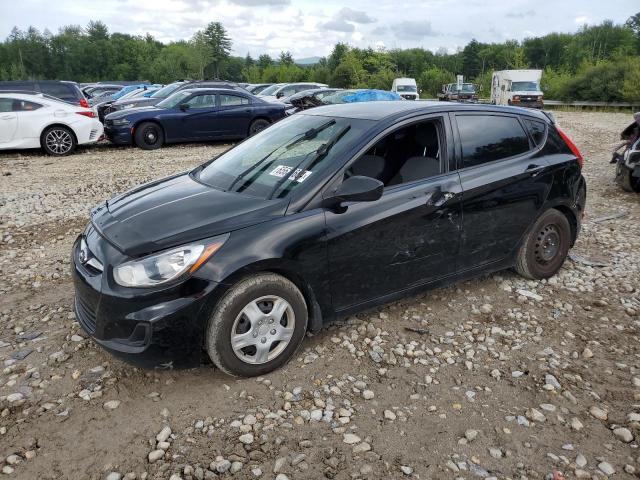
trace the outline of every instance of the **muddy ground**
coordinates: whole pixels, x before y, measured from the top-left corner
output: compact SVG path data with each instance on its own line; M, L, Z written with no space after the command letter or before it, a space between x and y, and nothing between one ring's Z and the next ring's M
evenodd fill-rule
M209 365L187 371L143 371L116 360L88 340L73 315L69 257L72 242L87 222L89 208L139 183L193 167L229 147L225 144L198 144L168 147L152 152L102 145L59 160L36 153L0 152L0 396L0 468L8 479L200 479L204 478L323 479L465 478L542 479L556 471L568 478L634 478L640 466L637 438L640 433L640 196L621 191L613 181L613 168L608 163L610 147L632 116L612 113L557 113L560 124L584 152L589 207L581 236L572 253L578 254L550 281L529 282L508 271L429 292L355 316L306 340L291 364L263 378L239 380L226 376Z

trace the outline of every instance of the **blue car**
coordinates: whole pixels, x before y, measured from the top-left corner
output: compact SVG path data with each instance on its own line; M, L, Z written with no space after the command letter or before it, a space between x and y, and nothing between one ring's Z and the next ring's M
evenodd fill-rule
M147 88L151 86L150 84L138 84L134 85L129 85L125 86L119 91L115 93L111 96L111 100L115 101L128 93L132 92L132 91L146 87L148 87Z
M223 88L207 89L183 89L155 105L113 112L105 117L105 133L112 143L124 145L134 144L143 149L149 150L159 148L166 143L229 139L242 139L256 133L285 116L285 104L269 103L247 92Z

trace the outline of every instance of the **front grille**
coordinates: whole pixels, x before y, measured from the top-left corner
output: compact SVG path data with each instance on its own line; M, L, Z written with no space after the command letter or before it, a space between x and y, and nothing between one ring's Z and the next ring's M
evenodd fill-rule
M90 334L94 334L96 326L96 314L93 308L85 301L80 297L76 296L75 300L76 310L79 322L84 329Z

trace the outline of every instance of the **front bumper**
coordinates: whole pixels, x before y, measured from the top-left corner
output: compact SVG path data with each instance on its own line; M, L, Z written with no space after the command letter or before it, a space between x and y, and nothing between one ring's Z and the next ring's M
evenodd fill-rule
M132 135L131 128L128 126L118 127L110 126L107 120L107 124L104 129L104 132L107 138L113 143L120 145L131 145L133 140Z
M101 238L93 228L89 227L86 237L90 258L94 258L104 265L104 272L100 272L87 263L83 263L80 257L80 236L74 244L72 251L72 273L75 291L74 308L77 319L82 328L94 341L114 355L130 363L147 368L186 368L200 365L203 357L204 333L209 312L220 284L191 276L180 283L155 289L136 289L120 287L111 278L111 268L105 259L123 256Z

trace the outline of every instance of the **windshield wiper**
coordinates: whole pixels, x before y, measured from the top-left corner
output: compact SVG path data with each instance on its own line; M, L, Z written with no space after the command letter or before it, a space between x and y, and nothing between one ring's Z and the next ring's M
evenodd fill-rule
M314 152L312 152L304 157L300 162L291 169L291 175L287 174L282 177L274 186L267 198L272 199L275 194L284 183L289 179L296 181L298 176L315 163L327 155L331 148L350 130L351 126L347 125L339 131L329 140L323 144ZM307 161L307 157L314 153L316 154ZM301 171L297 174L295 173L299 170Z
M309 129L297 138L294 137L291 142L284 147L284 151L279 155L273 158L271 162L265 165L265 169L279 158L286 152L302 141L314 138L318 133L332 125L335 124L335 119L333 119L317 127ZM245 178L249 173L261 165L282 146L275 149L257 162L250 166L238 175L227 189L227 191L233 191L233 187L241 180Z

